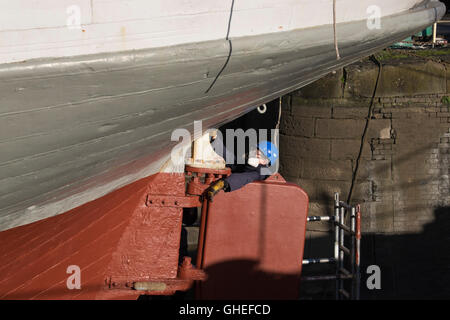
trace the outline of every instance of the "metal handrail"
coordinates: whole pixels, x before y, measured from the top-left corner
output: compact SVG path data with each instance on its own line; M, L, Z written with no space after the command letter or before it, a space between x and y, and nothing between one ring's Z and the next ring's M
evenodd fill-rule
M334 280L336 285L335 290L335 296L338 301L344 298L358 300L360 296L360 251L361 229L361 220L360 205L352 206L339 200L339 194L335 193L335 216L311 216L307 218L307 222L331 222L334 226L334 257L318 258L303 259L302 265L321 264L335 264L335 275L302 276L301 281L317 281ZM344 221L346 212L350 212L350 226L347 226ZM346 247L344 243L346 232L350 237L350 248ZM345 290L345 280L351 280L350 291ZM350 263L350 270L345 268L345 262ZM343 259L346 255L349 261Z

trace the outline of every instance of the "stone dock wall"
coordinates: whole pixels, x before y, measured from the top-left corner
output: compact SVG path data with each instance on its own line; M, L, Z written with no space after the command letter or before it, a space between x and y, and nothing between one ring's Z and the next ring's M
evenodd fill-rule
M380 80L364 145L351 203L360 203L362 208L362 299L425 299L450 297L450 207L449 172L450 150L450 67L445 59L402 58L384 60ZM367 120L379 66L368 60L347 67L284 97L280 130L280 171L287 180L299 184L310 196L309 215L329 215L333 213L333 193L339 192L343 200L347 199L361 146L362 136ZM309 224L304 257L321 257L332 256L332 234L327 223ZM334 299L334 283L302 283L302 297L306 299ZM368 290L365 285L367 265L378 265L381 270L381 290ZM304 274L330 273L327 266L304 267Z
M361 203L364 214L363 231L377 233L400 233L421 232L426 224L433 221L435 207L448 206L450 202L449 184L450 108L450 75L447 71L446 64L428 60L408 59L399 59L384 64L359 167L357 180L352 194L353 202ZM339 192L343 200L347 198L361 145L362 137L378 72L378 66L369 60L349 66L285 97L280 130L280 146L281 172L286 179L302 186L310 196L310 215L322 215L331 213L333 192Z

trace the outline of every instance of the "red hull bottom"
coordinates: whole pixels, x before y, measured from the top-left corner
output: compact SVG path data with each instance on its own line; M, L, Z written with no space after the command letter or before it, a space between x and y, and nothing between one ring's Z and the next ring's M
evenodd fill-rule
M159 173L136 182L66 213L27 225L0 232L0 299L137 299L141 294L170 295L179 290L188 290L196 280L204 280L197 287L197 298L205 299L280 298L296 299L304 245L308 198L305 192L297 186L286 182L281 176L276 175L262 182L254 182L235 192L217 195L214 202L209 204L202 220L201 237L202 248L198 256L199 263L208 273L208 280L202 270L194 269L187 257L179 266L179 252L182 223L182 207L201 207L199 196L212 180L219 178L220 174L207 173L206 184L200 183L199 177L191 172L187 196L184 174Z
M148 194L184 196L185 184L184 174L159 173L117 190L101 198L57 216L49 218L27 225L0 232L0 255L2 263L0 267L0 299L135 299L142 293L131 289L133 283L141 281L167 284L157 294L172 294L177 283L179 245L182 220L182 207L168 207L146 206L146 198ZM80 289L74 288L79 278ZM78 267L81 272L74 271Z

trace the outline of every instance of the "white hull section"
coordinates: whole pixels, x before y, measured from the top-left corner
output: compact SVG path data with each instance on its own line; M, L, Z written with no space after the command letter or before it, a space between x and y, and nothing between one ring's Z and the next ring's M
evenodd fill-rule
M226 36L232 0L48 0L0 0L0 63L6 63L46 57L64 57L107 52L112 52L169 46L222 39ZM230 32L231 38L289 31L299 29L331 24L333 20L333 0L241 0L235 1ZM423 0L336 0L336 23L342 23L369 19L374 13L373 5L380 9L381 17L404 12Z

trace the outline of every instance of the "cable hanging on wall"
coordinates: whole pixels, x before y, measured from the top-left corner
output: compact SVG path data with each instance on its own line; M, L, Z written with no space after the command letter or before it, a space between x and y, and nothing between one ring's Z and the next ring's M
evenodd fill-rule
M363 152L366 140L366 137L371 119L373 115L373 109L374 103L381 78L382 69L382 65L380 61L373 54L371 57L371 60L378 65L378 73L373 93L370 103L367 117L366 122L363 133L361 139L360 149L357 157L354 171L352 175L352 179L350 188L347 200L347 203L351 203L353 190L357 179L360 162Z

